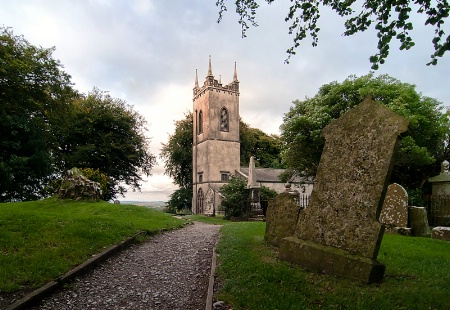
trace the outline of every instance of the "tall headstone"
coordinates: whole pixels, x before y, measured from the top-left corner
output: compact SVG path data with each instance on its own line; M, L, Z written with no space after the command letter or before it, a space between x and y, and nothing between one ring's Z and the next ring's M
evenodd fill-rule
M249 171L248 175L247 188L251 189L252 188L257 188L259 187L257 183L256 176L254 156L251 156L249 162Z
M380 218L380 222L390 227L408 227L408 195L405 189L401 185L394 183L388 186L382 209Z
M260 198L260 187L257 182L256 175L256 170L255 165L254 156L250 156L249 167L249 172L248 177L247 188L250 192L250 197L251 211L253 216L262 215L263 211L261 207Z
M393 154L399 135L407 130L409 121L370 99L367 99L324 128L323 133L326 141L318 168L310 205L300 214L294 235L283 239L280 248L280 258L302 265L306 268L359 280L367 283L381 280L384 274L385 266L376 261L383 234L383 225L378 221L392 166Z
M291 236L294 234L300 210L300 208L295 201L295 197L289 193L285 192L278 195L274 199L269 201L269 205L266 214L266 222L265 241L270 244L277 247L279 246L283 238Z
M428 223L427 212L425 208L421 207L412 206L408 208L409 212L409 223L412 230L412 234L413 236L424 237L428 237L431 235L431 231Z

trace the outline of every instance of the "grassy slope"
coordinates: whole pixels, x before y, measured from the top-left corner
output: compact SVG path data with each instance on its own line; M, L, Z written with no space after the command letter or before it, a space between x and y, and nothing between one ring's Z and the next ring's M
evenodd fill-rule
M416 238L385 234L379 254L379 260L387 266L384 280L381 284L363 285L344 279L308 272L297 266L278 260L276 251L263 243L265 223L233 223L222 228L222 235L218 246L219 260L220 264L218 270L223 287L217 297L233 305L233 309L401 309L450 309L450 242L421 238Z
M105 202L92 203L86 202L60 201L52 198L41 201L18 203L6 203L0 204L0 293L11 292L23 288L34 288L56 278L73 267L83 262L95 254L112 245L124 240L141 230L152 231L180 226L183 222L167 214L143 207L128 205L116 205Z

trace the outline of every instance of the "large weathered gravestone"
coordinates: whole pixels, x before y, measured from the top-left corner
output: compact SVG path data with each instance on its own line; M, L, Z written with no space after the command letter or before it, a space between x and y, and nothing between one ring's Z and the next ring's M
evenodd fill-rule
M380 218L380 222L390 227L407 227L408 223L408 195L405 189L401 185L394 183L388 186L381 213Z
M383 234L383 225L378 221L392 165L393 152L399 135L407 130L408 122L407 120L370 99L366 100L324 128L323 133L326 141L320 161L309 207L300 213L294 236L282 239L280 250L280 258L302 265L306 268L368 282L378 281L382 279L386 267L376 261Z

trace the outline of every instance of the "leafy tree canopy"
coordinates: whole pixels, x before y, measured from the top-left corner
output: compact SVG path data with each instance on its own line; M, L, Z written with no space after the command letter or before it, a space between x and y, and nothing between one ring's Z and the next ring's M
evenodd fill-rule
M254 156L255 160L255 164L257 167L268 168L283 168L281 161L281 140L279 136L275 135L268 135L259 129L251 127L240 119L240 160L241 166L247 166L249 162L250 157Z
M104 199L108 200L126 192L123 184L129 185L133 189L140 189L141 174L149 175L156 159L148 150L149 141L145 136L145 119L122 100L113 98L97 89L86 95L80 94L73 89L69 75L62 70L62 65L51 56L55 48L47 49L31 45L23 36L15 36L9 28L0 28L0 202L7 201L33 200L44 197L49 194L46 190L56 184L55 178L73 167L85 168L98 178L107 179L107 188L104 192Z
M170 196L168 203L171 208L180 210L184 208L188 208L191 209L192 201L192 171L193 121L193 116L192 112L187 112L184 119L175 122L175 130L174 134L170 135L167 143L162 145L160 156L164 163L165 170L165 174L170 176L179 187L179 189L175 190Z
M108 200L115 198L118 194L123 195L126 191L124 184L129 186L134 190L139 190L143 175L149 176L156 160L149 150L149 139L145 137L146 125L145 118L122 100L110 96L95 88L87 96L83 96L73 102L67 125L61 132L60 151L62 170L66 170L73 167L97 169L108 177L108 191L104 192L103 199Z
M176 213L176 210L184 210L185 213L187 209L188 210L192 210L192 193L193 189L194 188L191 187L187 188L180 188L174 191L170 196L168 203L169 208L168 208L171 213Z
M174 179L174 183L183 188L192 188L192 167L193 127L193 116L192 112L189 112L185 114L185 118L181 120L175 121L175 130L174 134L169 135L169 139L167 143L162 145L160 156L160 158L164 161L165 173Z
M383 64L388 56L390 44L393 38L400 42L400 49L408 50L415 45L410 33L414 26L410 19L413 13L424 17L425 24L434 28L434 36L432 40L434 51L428 64L436 65L439 57L443 56L450 48L450 36L445 34L443 27L444 22L449 16L450 6L448 0L418 0L388 1L366 0L362 1L350 0L327 0L323 1L313 0L291 0L291 5L284 21L290 22L289 34L293 35L293 45L287 50L288 56L287 63L291 55L295 55L295 50L306 37L311 36L313 47L318 44L318 36L320 29L317 24L320 17L320 11L325 7L330 8L340 16L347 18L344 23L346 29L343 35L348 36L374 27L378 38L377 53L369 58L373 69L378 69L379 64ZM256 15L259 5L257 0L236 0L235 5L242 31L242 36L246 37L246 31L252 26L257 26ZM216 4L219 8L219 14L218 23L222 18L227 8L224 0L217 0ZM264 0L270 4L276 0Z
M52 159L52 150L55 146L56 141L51 130L51 126L56 117L66 105L75 95L69 75L64 72L60 63L52 58L53 48L47 49L33 46L22 36L16 36L9 28L0 28L0 202L7 201L15 201L36 199L45 195L44 186L47 180L54 171Z
M399 183L410 189L421 187L427 178L437 172L432 168L437 159L440 161L445 151L445 140L448 132L449 122L446 116L440 112L439 106L440 102L432 98L425 97L416 91L414 85L403 83L387 75L383 75L376 77L372 73L361 77L351 76L341 83L335 82L323 85L316 96L302 101L296 100L288 113L285 114L283 122L281 126L284 149L282 155L285 162L290 170L301 176L311 176L315 175L324 144L322 129L333 120L337 118L369 96L410 121L410 135L402 139L394 160L394 168L391 181Z

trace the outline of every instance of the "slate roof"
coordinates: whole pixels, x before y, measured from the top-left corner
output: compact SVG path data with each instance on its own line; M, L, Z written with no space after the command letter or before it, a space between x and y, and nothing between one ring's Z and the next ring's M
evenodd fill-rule
M263 168L255 168L256 180L256 182L260 182L265 183L263 182L278 183L283 183L278 177L281 173L285 172L285 169ZM302 183L313 183L313 181L309 178L300 178L296 177L290 182L298 183L302 181ZM240 171L239 172L247 179L248 179L249 169L248 167L240 167Z
M265 182L278 183L282 183L278 177L279 175L285 171L285 169L262 168L256 168L255 171L256 178L256 182ZM245 175L245 176L248 180L249 169L248 167L240 167L240 172Z

